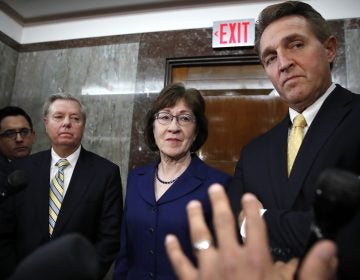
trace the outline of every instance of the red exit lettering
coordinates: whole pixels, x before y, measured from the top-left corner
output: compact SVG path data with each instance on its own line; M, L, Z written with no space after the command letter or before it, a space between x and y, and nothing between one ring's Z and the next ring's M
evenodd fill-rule
M220 30L219 34L220 38L220 44L242 43L247 43L248 41L248 31L250 23L249 21L243 21L245 22L225 23L220 24Z

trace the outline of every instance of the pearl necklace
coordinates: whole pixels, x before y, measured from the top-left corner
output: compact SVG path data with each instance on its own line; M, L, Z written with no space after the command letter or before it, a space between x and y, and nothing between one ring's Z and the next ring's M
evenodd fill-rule
M175 182L179 177L175 178L175 179L168 181L164 181L159 178L158 172L158 168L156 168L156 173L155 171L156 178L160 183L165 184L171 184Z

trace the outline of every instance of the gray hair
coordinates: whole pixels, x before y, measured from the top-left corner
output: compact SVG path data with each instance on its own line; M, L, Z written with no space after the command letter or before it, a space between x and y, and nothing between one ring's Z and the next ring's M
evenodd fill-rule
M74 101L78 103L80 107L80 109L84 119L84 122L86 122L86 114L85 107L80 101L80 100L73 96L69 94L63 93L56 93L58 94L54 94L50 95L44 104L43 109L43 116L46 117L48 115L51 104L57 100L65 100Z

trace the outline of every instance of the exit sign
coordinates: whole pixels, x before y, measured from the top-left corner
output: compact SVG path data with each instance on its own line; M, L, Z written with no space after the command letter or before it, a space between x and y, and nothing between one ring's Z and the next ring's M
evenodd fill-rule
M255 39L255 19L243 19L240 20L217 21L213 23L212 42L212 47L215 48L233 47L246 46L253 46Z

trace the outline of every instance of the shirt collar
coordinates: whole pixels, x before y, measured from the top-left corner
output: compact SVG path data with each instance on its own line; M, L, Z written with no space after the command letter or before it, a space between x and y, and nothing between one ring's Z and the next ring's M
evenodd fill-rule
M74 167L79 157L81 149L81 145L80 145L75 152L70 155L67 157L66 158L69 162L72 167ZM62 158L53 150L55 149L51 148L51 158L52 156L51 166L53 166Z
M333 82L323 95L319 97L316 101L302 112L307 124L307 127L309 127L314 119L317 113L326 99L335 88L336 86ZM292 123L294 119L299 113L298 112L291 108L289 108L289 113L291 121Z

